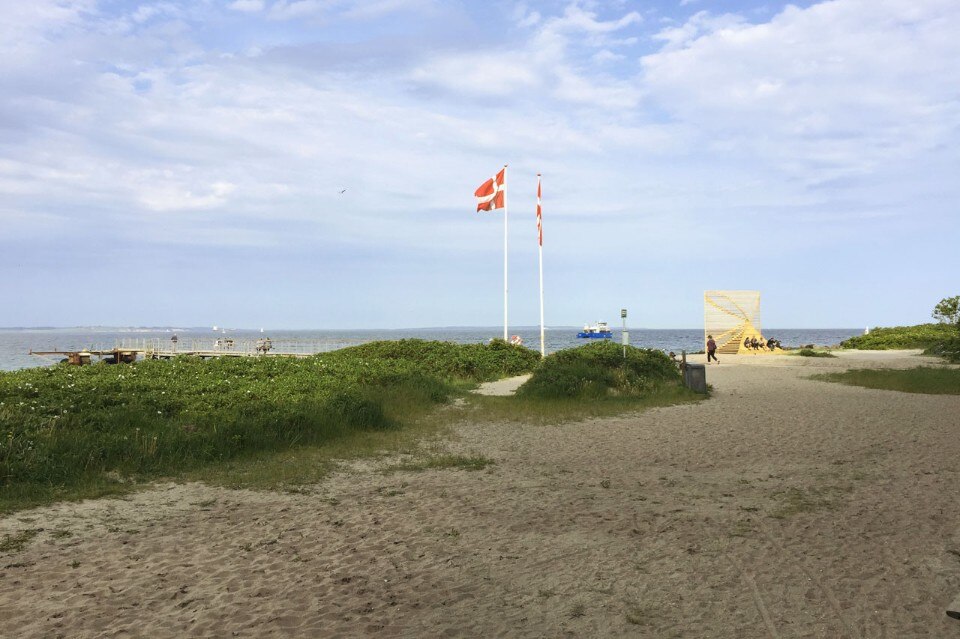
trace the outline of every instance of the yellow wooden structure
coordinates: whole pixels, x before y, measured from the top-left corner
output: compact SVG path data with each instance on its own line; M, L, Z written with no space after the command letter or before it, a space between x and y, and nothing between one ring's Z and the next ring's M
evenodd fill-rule
M756 350L744 346L744 341L755 338L760 342L765 344L761 328L760 301L760 292L744 290L716 290L704 292L704 345L711 334L718 346L718 352L722 354L739 354L763 352L771 352L765 348Z

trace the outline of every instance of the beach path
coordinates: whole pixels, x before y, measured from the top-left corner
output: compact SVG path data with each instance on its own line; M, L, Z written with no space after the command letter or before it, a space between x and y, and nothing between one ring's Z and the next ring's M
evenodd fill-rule
M514 394L518 388L531 378L531 374L525 374L523 375L482 383L474 392L481 395L496 396L506 396Z

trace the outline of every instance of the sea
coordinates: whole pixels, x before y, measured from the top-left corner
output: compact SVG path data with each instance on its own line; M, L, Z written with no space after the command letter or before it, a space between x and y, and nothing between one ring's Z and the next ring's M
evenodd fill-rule
M310 353L325 352L378 340L422 339L463 343L484 343L503 334L502 327L460 327L389 329L325 330L314 329L292 330L154 327L139 328L95 327L67 328L0 328L0 370L8 371L56 364L64 356L34 355L30 351L53 351L108 350L116 347L137 348L170 348L174 335L179 349L218 349L217 340L232 340L231 348L252 351L257 340L269 337L274 352ZM630 344L637 347L661 349L666 352L697 352L704 348L703 329L634 329L628 327ZM764 336L780 340L783 346L796 347L806 345L833 346L850 337L862 334L864 329L764 329ZM589 340L575 337L582 328L574 326L558 326L545 329L545 348L548 353L581 345ZM539 350L539 327L522 326L510 329L510 335L518 335L526 347ZM614 327L614 341L621 343L621 327Z

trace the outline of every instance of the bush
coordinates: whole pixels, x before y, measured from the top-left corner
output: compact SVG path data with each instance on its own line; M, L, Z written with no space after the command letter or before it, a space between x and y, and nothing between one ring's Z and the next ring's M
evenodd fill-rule
M680 383L680 374L672 360L660 351L626 346L626 359L623 354L623 347L611 342L600 342L557 352L546 357L535 370L531 379L518 389L517 395L521 397L552 398L596 398L614 395L625 396L641 396L669 383Z
M910 349L925 349L931 347L940 342L956 337L957 333L953 326L946 324L935 324L931 323L914 326L872 329L869 334L853 337L840 343L841 348L867 350Z
M417 340L377 342L302 359L281 357L219 358L207 361L183 356L170 361L143 361L127 365L58 366L0 373L0 503L7 490L35 487L38 494L115 472L146 478L193 469L199 466L264 451L282 450L305 444L321 445L357 432L394 428L402 418L444 400L454 391L451 382L462 380L473 382L531 371L539 360L539 354L503 343L465 345Z
M933 345L925 350L923 354L940 356L945 358L952 363L960 363L960 337L953 337Z
M532 370L540 361L539 353L523 347L510 344L501 339L494 339L488 344L469 344L465 345L416 339L404 339L396 341L378 341L339 350L324 356L349 359L368 358L380 361L404 361L431 375L446 378L454 378L480 382L518 375Z

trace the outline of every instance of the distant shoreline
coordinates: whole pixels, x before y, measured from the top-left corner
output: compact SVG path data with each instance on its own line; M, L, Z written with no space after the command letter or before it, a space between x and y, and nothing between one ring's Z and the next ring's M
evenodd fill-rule
M212 327L206 326L39 326L27 327L15 326L13 327L0 327L0 331L9 332L43 332L66 331L117 332L169 332L173 331L196 332L214 332ZM311 328L305 327L283 328L272 327L266 328L266 332L323 331L415 331L476 330L503 331L501 326L452 326L384 328L379 327L359 328ZM764 332L783 331L863 331L861 327L826 326L824 327L782 327L764 328ZM681 327L653 328L627 324L628 330L660 331L703 331L702 327ZM261 332L261 327L218 327L218 331ZM583 324L545 326L545 330L576 330L581 328ZM509 330L539 330L539 325L511 325Z

